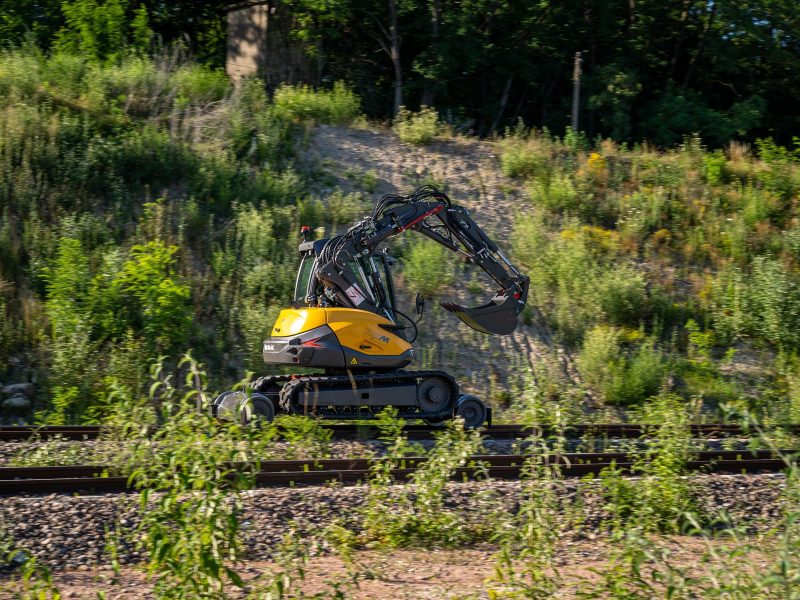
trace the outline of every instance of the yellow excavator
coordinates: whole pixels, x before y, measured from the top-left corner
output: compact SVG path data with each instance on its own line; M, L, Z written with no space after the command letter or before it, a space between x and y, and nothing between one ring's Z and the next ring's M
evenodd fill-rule
M410 230L423 234L482 268L500 287L490 302L470 309L450 302L440 304L471 328L487 334L504 335L513 332L527 299L529 279L515 268L497 246L475 222L465 208L452 203L448 195L433 186L422 186L408 196L385 195L373 205L372 212L341 235L313 241L309 227L302 227L303 240L298 247L301 257L295 288L293 307L280 311L270 338L262 343L265 364L320 369L319 373L269 375L252 381L250 391L225 392L212 401L211 412L220 419L235 418L247 422L256 417L270 422L277 412L311 415L333 419L369 419L388 406L396 407L401 418L435 424L460 416L471 429L491 421L491 411L478 397L461 393L452 375L438 370L413 371L403 369L413 361L413 346L425 301L417 294L416 321L398 309L391 274L392 258L378 247L391 238Z

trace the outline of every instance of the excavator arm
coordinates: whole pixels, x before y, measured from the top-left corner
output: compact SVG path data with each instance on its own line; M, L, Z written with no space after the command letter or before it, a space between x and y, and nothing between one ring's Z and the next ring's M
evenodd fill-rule
M523 309L527 300L529 279L515 268L463 207L453 204L447 195L433 186L421 186L409 196L386 195L374 204L371 214L353 226L344 234L330 239L325 245L316 261L314 277L322 284L324 298L315 299L320 303L360 309L379 314L387 314L386 292L373 262L371 268L364 269L365 261L372 261L381 243L408 230L417 231L453 251L462 254L479 266L497 283L500 289L488 303L474 308L467 308L451 302L441 302L442 306L472 328L488 334L509 334L515 329L518 315Z

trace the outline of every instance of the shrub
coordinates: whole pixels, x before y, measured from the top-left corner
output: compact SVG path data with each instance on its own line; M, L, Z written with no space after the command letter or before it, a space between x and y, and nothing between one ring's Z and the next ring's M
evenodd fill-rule
M540 176L531 181L528 188L531 201L537 206L542 206L547 209L558 212L570 212L579 207L580 200L577 189L568 175L559 173L547 173L546 176Z
M172 83L175 88L175 104L181 108L191 105L204 105L221 100L227 92L230 86L229 79L223 71L215 71L196 65L187 65L178 69L172 76Z
M410 249L403 259L403 275L412 291L417 291L425 296L431 297L437 295L453 283L455 276L454 270L451 265L452 255L446 248L430 240L416 240L410 244Z
M114 281L112 288L119 289L130 298L135 300L138 311L133 316L133 322L139 325L143 333L155 349L174 348L185 343L191 323L191 314L189 305L190 291L186 285L178 281L174 269L174 256L179 248L158 242L150 242L144 245L134 246L131 250L131 256L122 267L122 273Z
M597 325L587 332L577 362L583 380L591 387L602 392L613 378L615 367L621 359L621 331L617 328L601 325Z
M768 257L758 257L754 260L752 278L748 287L748 298L755 332L770 342L782 347L796 346L800 340L800 285L796 276L788 272L778 260Z
M36 50L26 52L4 49L0 54L0 96L5 98L7 103L24 98L30 98L36 96L41 81L44 59L40 51Z
M638 348L631 349L625 352L622 347L622 331L616 328L599 325L591 329L587 334L578 357L578 365L584 380L609 404L631 406L638 404L657 393L663 383L667 367L664 355L656 349L652 340L647 340Z
M74 0L62 2L62 8L67 26L60 30L55 46L61 51L70 52L86 56L94 60L116 60L127 48L143 50L149 43L153 32L149 29L147 10L145 6L141 6L134 11L130 21L126 14L127 2L123 0Z
M347 88L343 82L339 81L335 83L331 90L315 89L305 85L294 86L282 85L275 92L273 99L273 111L282 118L298 121L310 121L338 125L346 125L353 121L360 113L360 101L356 94Z
M525 460L521 475L522 483L519 506L514 515L501 515L502 520L496 528L495 538L500 548L495 557L495 572L489 580L489 598L552 598L563 585L563 580L556 557L560 539L571 523L561 513L562 509L569 509L560 504L558 488L560 481L558 467L552 465L554 454L543 441L534 437L528 439L532 456ZM498 582L497 589L490 582Z
M692 457L689 413L682 398L663 392L644 406L639 417L640 422L651 425L647 432L648 445L635 462L634 470L641 476L635 479L625 479L612 469L603 471L601 482L616 539L632 531L678 533L686 521L686 514L697 510L685 477L688 462Z
M328 210L328 220L334 225L343 225L348 228L356 221L362 218L368 214L370 209L370 204L363 194L357 193L344 194L341 190L336 189L327 200Z
M727 159L723 152L718 150L703 156L704 168L704 174L707 182L712 185L718 185L724 182L726 175L726 171Z
M286 257L279 261L263 261L255 265L244 274L242 281L242 291L247 298L268 298L287 303L291 298L294 287L297 263L296 257Z
M415 113L408 110L405 107L401 107L393 122L393 129L401 141L415 145L424 145L429 143L435 139L440 132L440 126L437 112L432 107L422 106L419 112Z
M242 523L240 517L243 506L242 491L254 488L260 462L275 436L275 429L243 426L234 421L215 423L208 410L209 395L206 390L206 372L188 354L178 365L185 374L185 383L180 390L163 376L159 365L154 366L150 397L161 405L161 426L148 439L147 428L128 418L123 421L122 431L126 431L134 451L130 458L131 484L140 490L140 520L132 531L118 531L118 538L111 538L112 550L124 538L142 553L149 573L155 575L157 596L172 598L227 598L225 586L243 588L244 583L234 568L243 555Z
M750 330L753 316L749 310L748 289L745 276L739 268L726 268L719 272L712 280L708 294L709 310L713 320L716 337L721 343L730 345Z
M88 260L79 240L67 237L61 239L56 259L52 268L47 271L47 285L48 299L46 305L46 310L53 329L53 338L69 335L87 321L88 314L85 305L91 275Z
M597 294L599 304L608 322L614 325L621 325L638 326L646 316L647 299L646 290L646 283L642 274L625 267L618 267L607 270L597 282Z
M614 405L631 406L641 403L656 394L663 385L667 367L663 353L656 349L652 341L646 341L641 347L633 351L622 361L614 366L612 378L605 386L604 393L607 402Z
M468 458L476 452L480 445L480 437L476 432L465 431L461 420L449 422L446 429L436 436L436 444L427 456L427 460L411 475L413 494L406 488L399 492L393 486L392 470L400 468L410 448L398 425L390 426L384 417L382 427L385 433L395 436L389 441L388 453L371 468L368 497L362 510L361 536L365 542L391 548L414 545L458 546L469 540L470 534L464 518L459 512L446 509L444 502L445 486L451 479L457 468L465 465Z
M521 124L513 130L508 130L505 137L499 141L500 150L501 168L505 175L516 178L533 178L538 181L548 182L552 166L550 160L550 149L548 141L543 137L528 131Z

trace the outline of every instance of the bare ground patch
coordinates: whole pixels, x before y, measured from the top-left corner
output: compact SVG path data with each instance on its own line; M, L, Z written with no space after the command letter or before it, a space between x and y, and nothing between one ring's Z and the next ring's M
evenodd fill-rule
M364 600L381 598L404 599L481 599L490 597L487 590L504 591L504 585L492 580L495 573L495 548L487 547L447 550L429 550L415 549L388 551L357 551L350 566L337 556L319 556L312 558L305 566L305 579L291 579L289 597L333 598L339 589L345 598ZM142 568L123 568L118 580L110 569L57 571L52 579L64 598L94 598L103 591L109 599L127 600L153 598L153 581L149 581ZM575 598L578 592L591 590L601 582L600 572L608 568L615 549L607 540L586 540L578 542L563 544L556 555L555 565L562 582L555 598ZM728 543L687 536L658 537L655 541L660 548L667 550L671 567L685 571L688 577L702 578L712 575L716 565L703 561L710 549L724 554L732 548ZM241 598L258 589L260 582L281 570L272 562L254 561L241 564L238 570L248 586L242 591L231 587L229 598ZM769 563L766 554L751 552L739 566L753 573L766 570ZM13 588L6 587L0 598L13 598ZM649 566L644 564L641 572L647 574ZM654 589L658 590L660 584L654 581Z

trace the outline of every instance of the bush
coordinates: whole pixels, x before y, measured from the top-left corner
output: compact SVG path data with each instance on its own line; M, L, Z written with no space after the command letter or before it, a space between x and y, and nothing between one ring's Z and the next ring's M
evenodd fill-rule
M444 247L428 239L412 241L410 249L403 259L403 277L412 291L420 293L424 296L433 297L446 290L453 282L455 278L454 270L451 264L452 254Z
M614 405L631 406L641 403L655 395L663 385L665 376L667 371L665 358L662 352L656 349L652 341L647 341L638 349L633 351L622 361L614 366L612 379L605 385L604 394L607 402Z
M531 200L535 206L540 206L556 212L568 212L573 211L580 206L580 199L577 189L568 175L559 173L547 173L546 176L541 176L532 180L529 185L529 192Z
M749 284L748 295L750 310L753 320L754 332L770 342L780 347L796 347L800 341L800 283L796 275L789 273L779 261L768 257L759 257L754 260L752 278Z
M537 180L547 182L549 180L552 167L551 156L552 144L547 134L541 135L527 130L521 122L513 129L508 129L505 136L499 141L500 151L501 167L505 175L516 178L533 178Z
M328 218L334 225L343 225L348 228L358 220L366 216L370 210L370 204L363 194L357 193L344 194L341 190L337 190L327 199L328 211Z
M588 331L577 359L577 363L583 380L592 388L602 392L613 378L615 367L621 359L621 331L617 328L599 325Z
M222 100L230 87L229 79L223 71L215 71L196 65L187 65L177 69L172 78L172 82L175 87L175 102L178 107L183 108L189 105L203 105Z
M687 513L692 512L696 515L697 506L692 497L686 477L687 463L692 458L690 420L686 405L681 398L671 394L662 393L646 404L639 413L638 421L650 425L648 433L648 446L635 463L634 470L641 476L635 479L621 478L613 469L602 472L601 483L616 535L631 529L638 531L670 533L678 533L686 523Z
M597 282L597 294L599 304L608 322L620 326L627 325L636 327L645 319L647 306L646 283L642 274L625 267L618 267L607 270Z
M389 548L408 546L429 545L452 547L461 545L472 537L463 513L450 510L444 504L446 486L456 472L480 446L480 437L473 431L465 431L461 420L449 422L446 429L436 435L436 443L427 456L427 460L410 477L413 495L407 486L398 491L391 473L392 469L402 468L405 456L414 451L403 434L400 422L392 424L389 417L383 414L379 424L388 446L386 454L370 468L368 496L362 507L361 536L364 542ZM386 408L387 415L396 415L396 410Z
M94 60L107 60L112 61L118 58L127 50L144 50L149 43L153 32L149 29L147 10L145 6L141 6L126 16L127 0L73 0L61 2L66 24L59 32L55 46L61 51L82 55Z
M294 86L282 85L275 92L273 99L273 109L276 115L282 118L298 121L309 121L337 125L345 125L351 123L360 113L360 101L356 94L347 88L343 82L339 81L335 83L331 90L317 90L305 85Z
M146 339L150 340L153 350L167 349L179 347L185 343L191 323L190 294L189 288L178 280L174 269L175 263L174 256L179 248L158 242L150 242L146 244L134 246L131 250L130 257L122 267L122 271L112 284L112 290L119 290L126 296L126 300L134 300L135 311L131 320L132 324L138 325ZM132 303L124 302L129 308Z
M662 385L666 372L666 362L663 353L656 349L652 340L647 340L638 348L622 351L623 333L620 329L599 325L591 329L587 334L578 357L578 365L585 382L609 404L628 406L637 405L656 394Z
M404 107L401 107L393 123L393 129L401 141L415 145L424 145L429 143L435 139L440 132L440 126L437 113L432 107L422 106L419 112L415 113L408 110Z

